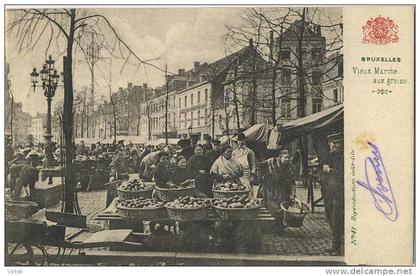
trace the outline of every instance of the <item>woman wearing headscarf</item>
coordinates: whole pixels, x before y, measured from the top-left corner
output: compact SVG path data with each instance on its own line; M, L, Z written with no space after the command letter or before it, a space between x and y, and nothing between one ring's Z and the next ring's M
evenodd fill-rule
M269 159L260 163L260 167L262 176L262 189L264 202L272 216L275 218L277 228L281 233L286 226L283 223L284 214L281 209L281 203L289 201L294 182L294 178L292 168L290 164L290 156L287 150L282 150L278 157Z
M221 151L221 155L214 163L211 168L210 172L213 177L216 181L221 182L225 180L232 180L240 184L239 178L243 175L243 170L240 164L232 158L232 154L233 150L229 145L225 145Z
M188 161L187 167L191 175L195 180L196 189L210 197L212 197L212 186L209 175L210 168L211 166L210 161L207 156L204 155L204 148L202 144L197 144L194 150L194 154Z
M168 187L167 182L172 181L173 175L173 173L170 168L170 157L168 152L164 151L160 151L157 157L158 161L157 165L156 165L154 173L154 180L157 186L161 188L166 188Z

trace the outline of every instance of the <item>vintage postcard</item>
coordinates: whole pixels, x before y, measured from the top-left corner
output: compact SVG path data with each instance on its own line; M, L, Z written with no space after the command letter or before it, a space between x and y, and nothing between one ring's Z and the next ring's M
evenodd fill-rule
M291 266L413 266L415 262L414 229L414 99L415 5L317 5L179 6L81 6L5 5L4 151L5 265L10 268L24 266Z

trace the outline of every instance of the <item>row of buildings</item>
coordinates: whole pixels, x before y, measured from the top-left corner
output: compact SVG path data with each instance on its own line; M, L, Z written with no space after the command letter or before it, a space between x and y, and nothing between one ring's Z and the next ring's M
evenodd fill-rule
M94 121L96 138L110 138L115 134L119 136L141 136L145 140L154 140L165 137L176 138L194 136L201 140L208 135L214 137L236 133L257 123L278 124L303 116L309 115L343 102L343 58L339 51L330 54L326 48L326 41L319 26L314 26L302 21L296 21L281 37L275 38L271 35L271 55L266 55L256 47L252 40L240 50L211 63L195 61L189 70L180 69L174 74L167 75L165 83L160 87L154 89L147 86L147 84L139 85L128 84L127 88L121 88L112 95L111 99L98 106ZM301 44L296 34L301 34ZM302 110L302 101L304 101L304 110ZM117 128L114 134L114 124ZM302 85L304 97L302 99ZM76 130L76 137L80 136ZM299 31L304 27L304 32Z

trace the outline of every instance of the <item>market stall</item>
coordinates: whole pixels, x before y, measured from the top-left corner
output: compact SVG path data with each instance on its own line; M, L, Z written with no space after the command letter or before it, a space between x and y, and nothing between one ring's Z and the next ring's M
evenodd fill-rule
M249 192L240 184L222 184L213 186L214 198L194 197L194 181L189 180L178 186L169 181L168 188L158 188L154 182L147 182L137 179L135 175L130 175L130 181L120 181L113 186L117 191L118 195L106 209L98 214L94 219L107 221L109 229L119 228L123 225L133 225L146 222L149 228L144 227L144 233L150 233L149 241L144 241L144 250L157 250L168 251L168 245L175 246L172 250L196 250L212 251L237 250L242 246L241 251L251 253L258 253L261 248L261 235L262 227L267 223L271 223L274 219L267 209L263 207L260 199L252 199L248 197ZM218 233L220 227L230 229L231 235L221 245ZM152 227L157 224L167 226L171 233L163 236ZM190 248L187 244L200 244L199 249L195 247ZM165 245L161 246L162 239L166 240ZM200 233L208 233L203 236L196 236ZM182 247L176 247L177 242Z

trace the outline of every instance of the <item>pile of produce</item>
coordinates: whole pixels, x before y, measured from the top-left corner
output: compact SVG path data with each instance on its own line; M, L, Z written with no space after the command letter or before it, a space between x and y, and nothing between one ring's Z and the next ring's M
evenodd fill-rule
M213 202L213 206L215 207L226 208L256 208L261 206L261 204L260 200L256 199L251 199L246 196L248 195L235 195L235 196L228 198L215 199Z
M162 202L153 199L141 197L139 198L129 199L119 202L120 206L128 208L151 209L158 208L162 206Z
M138 179L131 179L130 181L124 182L120 185L119 184L118 189L125 191L136 191L149 190L153 189L154 186L153 183L144 183L142 180Z
M221 183L217 183L214 188L215 191L223 191L221 192L230 191L245 191L248 189L244 185L229 181L228 181Z
M189 196L184 196L178 198L173 201L168 203L166 206L170 208L179 209L197 209L205 207L209 204L206 200Z

